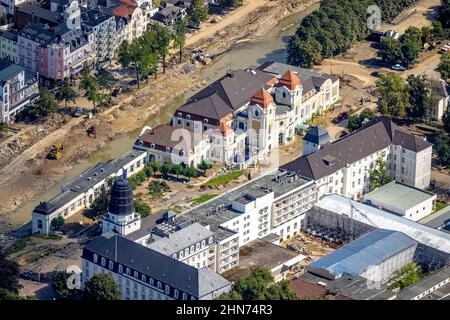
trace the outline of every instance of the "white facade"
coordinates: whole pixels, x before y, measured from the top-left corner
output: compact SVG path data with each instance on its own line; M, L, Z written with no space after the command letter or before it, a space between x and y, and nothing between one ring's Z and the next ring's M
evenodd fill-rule
M125 236L140 229L141 227L141 218L139 214L134 212L128 215L118 215L107 212L109 213L102 218L102 233L104 234L109 232L114 231L123 236Z

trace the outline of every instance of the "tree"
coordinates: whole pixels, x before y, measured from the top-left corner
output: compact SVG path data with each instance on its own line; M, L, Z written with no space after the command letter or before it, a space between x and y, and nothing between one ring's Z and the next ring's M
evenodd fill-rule
M449 166L450 164L450 138L443 134L442 134L437 137L435 142L433 146L434 153L436 154L439 161L441 165L445 166Z
M402 63L404 58L403 57L402 45L400 41L399 40L387 37L388 38L384 38L380 46L379 55L385 63L395 65L393 64L398 64Z
M136 199L134 202L134 207L136 212L139 213L142 218L146 217L147 216L151 213L151 208L144 202L140 200Z
M198 169L203 170L203 175L205 175L206 177L207 170L212 168L213 165L209 163L208 163L203 160L198 166Z
M446 111L444 112L442 120L444 128L444 130L448 133L446 134L450 134L450 108L447 107Z
M1 136L7 133L9 129L7 123L2 122L1 124L0 122L0 136Z
M369 121L375 118L376 116L373 111L369 108L364 108L359 115L351 115L348 119L348 128L350 132L354 131L358 129L362 126L365 121Z
M350 132L354 131L360 128L361 124L357 115L350 115L348 119L348 128Z
M118 54L118 59L123 68L127 68L130 67L134 69L136 75L137 87L140 88L140 76L143 66L145 62L144 57L146 53L143 49L138 39L134 39L132 43L128 43L127 41L123 41L119 47Z
M427 112L427 101L430 94L430 87L428 78L424 75L420 76L410 75L407 79L407 88L409 95L409 105L406 110L409 117L422 120L425 116Z
M52 219L51 223L51 227L54 229L59 229L63 224L64 226L65 221L63 216L60 215L53 219Z
M56 95L56 99L59 101L64 101L64 107L67 108L68 101L69 102L75 102L78 95L77 94L72 88L69 81L65 80L60 88L57 92Z
M394 180L394 178L389 175L386 166L386 162L381 155L375 160L375 164L374 168L370 169L369 168L370 182L370 189L371 191L377 189L382 186Z
M426 44L433 45L433 35L432 28L428 26L423 26L421 29L421 35L422 33L421 39L422 47L425 47Z
M182 166L179 164L173 164L171 168L170 173L175 174L177 177L178 178L180 174L183 174L184 170L183 166Z
M76 291L72 289L69 289L68 284L69 278L73 273L72 274L65 271L61 271L54 273L52 277L52 287L55 292L60 299L67 299L74 295Z
M106 190L105 186L102 186L100 192L100 193L94 200L91 205L91 209L93 210L94 214L98 216L103 214L107 212L110 196L110 189Z
M163 164L160 170L164 177L167 177L168 175L172 170L172 164L168 163L164 163L166 164Z
M121 294L114 280L110 274L103 273L99 273L94 275L91 279L86 282L85 287L83 291L83 299L88 300L121 300Z
M320 43L314 39L309 39L305 41L301 41L297 36L295 36L289 39L288 49L288 62L289 64L306 68L309 68L316 64L320 63L322 59L321 53L322 47Z
M233 290L232 291L225 293L224 293L217 297L217 300L241 300L243 299L241 295L237 292Z
M158 45L157 50L162 60L163 66L163 73L165 73L166 67L166 59L169 52L169 48L171 39L171 35L167 29L163 27L157 27L156 30L156 40ZM193 6L193 2L192 1L191 6L192 7Z
M401 49L402 55L403 57L401 63L407 68L409 68L418 61L417 60L419 54L420 46L411 40L405 40L402 42Z
M107 89L107 90L110 96L111 95L114 81L114 76L107 70L103 68L100 68L97 73L98 83L101 89Z
M99 91L99 85L98 80L94 77L90 75L91 70L87 67L85 67L82 72L82 79L79 85L80 89L84 90L84 95L87 99L93 103L93 105L94 109L95 109L97 105L104 101L104 97Z
M12 293L18 293L18 289L21 287L18 281L18 277L20 273L19 266L16 262L7 259L4 251L0 250L0 288Z
M184 167L183 175L187 177L190 181L190 178L195 177L197 176L198 172L196 168L192 167L186 167L185 169Z
M147 178L148 178L152 177L155 173L155 172L152 166L148 165L146 167L145 165L144 172L145 174Z
M443 40L445 36L444 34L444 30L442 24L438 21L434 20L433 22L432 20L432 35L433 43L436 42L442 41Z
M57 101L55 97L47 88L43 87L40 91L40 96L39 100L35 103L28 109L27 114L33 117L33 118L42 117L44 118L58 110L58 105Z
M377 87L380 94L380 97L378 101L378 108L381 113L390 117L402 117L405 115L406 109L409 104L409 98L408 91L406 87L406 83L403 78L396 74L390 74L384 75L377 81Z
M185 21L181 19L177 19L173 27L172 37L173 39L173 46L179 49L179 61L181 64L182 60L182 51L186 41L187 26Z
M162 182L156 181L151 181L148 186L150 198L160 198L164 196L165 192L170 190L169 186L163 181Z
M444 52L440 57L440 61L437 68L442 78L446 81L448 80L450 73L450 52Z
M296 294L289 287L289 282L285 280L281 280L279 284L273 284L269 286L264 294L265 301L266 300L297 300L298 298Z
M152 161L149 163L149 167L150 165L155 173L160 171L161 167L161 164L157 161Z
M208 7L203 0L191 0L191 4L187 10L187 14L189 18L190 23L195 26L198 26L208 18Z

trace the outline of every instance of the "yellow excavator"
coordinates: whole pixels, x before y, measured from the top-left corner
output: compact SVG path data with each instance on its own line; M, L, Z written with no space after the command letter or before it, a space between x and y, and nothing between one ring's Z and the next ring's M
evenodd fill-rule
M64 147L64 139L62 139L60 143L57 145L53 145L50 149L47 155L47 158L53 160L58 160L60 157Z

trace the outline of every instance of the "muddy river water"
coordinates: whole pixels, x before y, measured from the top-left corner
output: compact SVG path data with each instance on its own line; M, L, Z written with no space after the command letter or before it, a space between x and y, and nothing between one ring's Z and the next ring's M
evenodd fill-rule
M244 41L241 40L233 45L230 50L215 59L213 63L201 72L202 78L209 83L224 75L228 69L236 69L259 65L267 61L274 61L285 62L286 58L286 44L289 36L293 35L300 21L307 15L318 8L320 4L316 4L299 13L290 16L281 21L265 35L254 40ZM132 132L122 134L117 136L104 147L74 166L66 172L60 183L55 184L52 188L43 192L35 197L31 200L25 202L16 209L14 213L6 218L9 224L0 223L0 231L24 224L30 220L32 211L39 201L49 199L59 193L62 182L66 181L77 175L97 162L103 162L117 157L130 150L131 147L139 134L140 129ZM163 107L158 114L153 116L147 121L146 125L153 126L168 122L171 116L176 109L184 103L185 97L193 94L195 92L189 92L184 96L177 98L175 102Z

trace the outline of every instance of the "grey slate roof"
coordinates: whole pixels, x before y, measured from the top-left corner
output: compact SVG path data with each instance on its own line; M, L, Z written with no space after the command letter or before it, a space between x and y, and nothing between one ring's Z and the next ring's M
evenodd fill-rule
M113 16L113 15L103 12L99 10L89 10L81 13L82 24L82 28L85 25L93 27L99 25L108 20L114 17Z
M432 144L416 136L411 135L404 132L396 125L389 120L383 117L379 117L367 123L359 130L345 137L328 144L324 145L322 149L311 154L300 157L284 165L282 168L292 171L295 171L306 177L316 180L329 175L343 168L347 165L364 158L392 144L399 145L406 149L417 152L432 146ZM330 156L336 159L332 165L328 165L323 159Z
M159 252L164 254L170 256L203 240L213 236L213 233L198 223L193 223L175 232L171 233L166 237L157 240L148 245L148 247Z
M319 126L311 126L310 128L305 135L303 140L315 143L315 144L322 145L329 142L330 141L330 137L326 129L323 128Z
M370 267L378 265L390 258L412 247L416 247L418 242L400 232L396 231L381 229L375 229L335 251L310 264L309 266L316 269L325 269L336 277L340 277L344 274L348 274L356 276L368 270Z
M89 256L89 252L98 254L100 256L146 275L169 285L199 298L229 285L229 282L209 268L204 268L198 269L151 249L120 236L116 235L111 238L99 237L89 243L84 248L82 257L86 258Z
M443 231L450 232L450 205L449 205L444 208L426 217L419 221L420 223L430 227L436 229L443 227L444 225L448 225L442 229L441 230Z
M227 114L240 108L251 100L254 94L262 87L269 88L266 84L269 80L273 79L273 75L257 70L256 71L246 70L237 70L230 75L226 75L211 84L191 97L185 105L177 110L180 111L196 114L216 119L219 114Z
M25 69L21 66L14 64L8 60L2 59L0 59L0 80L1 82L5 82L16 76L18 74L24 71Z

